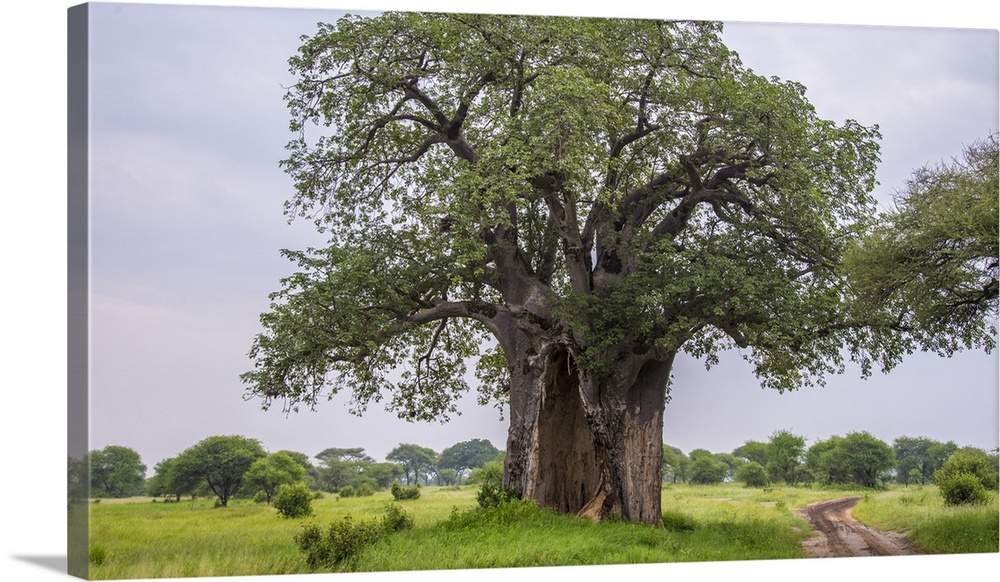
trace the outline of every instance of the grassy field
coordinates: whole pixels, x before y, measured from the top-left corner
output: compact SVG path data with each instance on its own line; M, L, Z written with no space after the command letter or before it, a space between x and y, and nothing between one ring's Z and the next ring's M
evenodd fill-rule
M804 557L799 543L811 535L810 527L792 511L814 501L849 495L865 496L853 515L878 528L910 532L915 543L928 553L998 552L996 500L985 508L945 508L933 486L873 492L785 487L766 492L734 485L705 486L669 485L663 490L664 528L624 523L597 523L540 510L528 504L498 510L471 512L476 506L476 488L424 488L418 500L397 502L414 519L414 527L387 537L333 570L388 571L401 569L435 569L783 559ZM331 494L313 503L315 514L301 520L281 518L270 506L236 500L227 508L214 508L212 498L166 504L143 499L109 500L90 504L90 577L96 579L284 574L310 572L293 538L308 524L325 525L349 515L356 520L376 519L393 499L387 492L368 497L339 499Z

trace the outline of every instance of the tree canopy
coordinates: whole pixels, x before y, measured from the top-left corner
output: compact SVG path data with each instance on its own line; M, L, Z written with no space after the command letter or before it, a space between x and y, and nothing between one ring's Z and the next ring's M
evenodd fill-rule
M95 497L127 497L141 494L144 490L146 465L142 463L139 453L130 448L117 445L110 445L98 450L89 452L89 464L91 487L91 495Z
M480 467L498 456L499 450L486 439L472 439L468 441L459 442L447 448L442 451L437 463L439 467L454 469L459 473L459 478L464 471Z
M882 314L883 320L873 331L889 330L877 338L883 345L883 367L891 367L904 354L915 347L949 355L960 349L983 348L990 352L995 346L997 330L1000 254L1000 194L998 190L998 141L995 133L984 140L965 146L961 158L917 169L894 199L894 206L871 232L851 246L845 256L845 267L850 276L850 285L858 300L857 308L868 314Z
M806 453L806 462L816 478L827 484L855 484L871 488L885 483L889 476L889 471L896 467L896 459L893 449L887 444L865 431L848 433L844 436L834 436L829 439L815 443Z
M306 468L290 455L284 452L277 452L258 459L250 465L243 477L244 486L251 492L262 491L266 502L270 503L281 485L303 482L306 476Z
M386 460L398 464L402 469L407 485L419 482L420 474L433 470L440 456L430 448L408 443L401 443L387 454Z
M282 166L295 178L297 193L287 204L289 214L311 216L331 238L328 248L285 252L303 271L284 280L251 353L258 366L244 378L264 400L314 404L322 390L351 389L359 405L390 392L389 407L410 418L437 419L450 412L454 398L464 390L464 359L477 357L487 329L496 335L504 318L544 336L571 340L576 357L594 367L631 349L648 356L684 347L706 358L731 345L752 346L749 356L768 385L786 389L804 384L811 372L836 371L839 349L833 263L849 236L848 225L871 213L878 132L849 120L841 126L818 118L801 85L753 75L719 40L719 23L390 13L374 18L349 16L307 38L290 66L299 79L287 96L296 137ZM502 394L502 368L482 389L490 397ZM396 382L389 378L401 361L407 364ZM499 362L488 354L479 361L487 368Z
M208 437L177 455L169 464L169 472L172 476L173 487L178 494L191 492L205 485L217 496L220 505L227 506L230 498L240 489L245 474L254 462L267 455L258 440L238 435L225 435Z
M347 16L308 35L289 64L297 80L286 95L294 136L282 165L296 183L286 213L311 218L330 239L326 248L283 251L299 270L282 281L249 352L255 367L242 376L251 394L293 410L347 390L355 413L380 400L403 418L447 420L467 385L466 361L475 361L480 401L508 404L511 418L504 484L545 504L600 517L618 513L643 521L658 521L662 416L673 358L682 350L713 365L722 351L739 346L765 387L786 390L814 384L844 369L844 344L863 363L877 356L862 323L847 314L841 255L873 213L879 130L848 120L838 124L818 117L801 84L754 74L721 42L721 23L463 14L384 13L374 17ZM562 457L529 462L535 452Z

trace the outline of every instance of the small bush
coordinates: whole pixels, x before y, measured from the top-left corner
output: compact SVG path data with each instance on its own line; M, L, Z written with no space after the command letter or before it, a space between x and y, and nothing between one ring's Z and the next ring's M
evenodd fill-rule
M393 504L387 504L385 510L386 513L382 520L383 527L388 531L393 532L401 531L412 528L414 524L414 519L397 505Z
M973 450L958 450L932 475L947 505L976 504L985 503L988 499L987 490L997 490L997 475L991 459L985 452Z
M267 498L266 494L262 489L253 495L252 501L259 504L267 502Z
M477 500L480 507L485 508L497 507L512 501L518 499L517 491L511 488L506 488L497 483L487 482L482 485L477 495Z
M419 486L401 486L398 481L393 483L391 490L394 499L398 501L418 499L420 496L420 491Z
M307 516L312 514L312 508L311 504L313 495L306 485L302 483L285 484L280 487L273 501L274 506L283 517L290 518L298 518Z
M989 496L980 479L975 475L963 472L946 475L938 478L938 487L947 505L979 504L984 504L989 500Z
M365 497L369 496L374 495L375 491L374 487L368 483L361 483L356 489L355 493L357 497Z
M304 526L303 531L294 538L301 552L305 554L307 563L311 569L342 567L353 558L388 534L410 528L413 524L412 518L397 506L386 505L386 514L380 521L356 522L349 516L345 516L341 521L331 523L325 532L315 525Z
M735 480L743 483L748 487L766 487L770 484L766 469L758 463L753 461L740 465L736 470L734 476Z
M354 486L348 485L343 487L338 491L338 495L343 498L347 498L356 496L356 492Z

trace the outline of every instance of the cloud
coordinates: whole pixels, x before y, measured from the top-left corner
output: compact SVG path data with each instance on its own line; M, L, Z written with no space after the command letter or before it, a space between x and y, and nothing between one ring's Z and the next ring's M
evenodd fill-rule
M877 192L884 203L895 189L901 188L914 168L959 155L963 146L997 130L997 31L869 26L770 24L734 22L725 24L724 39L757 74L801 82L820 116L840 122L852 118L866 125L878 125L883 136L882 163L878 174L882 186Z

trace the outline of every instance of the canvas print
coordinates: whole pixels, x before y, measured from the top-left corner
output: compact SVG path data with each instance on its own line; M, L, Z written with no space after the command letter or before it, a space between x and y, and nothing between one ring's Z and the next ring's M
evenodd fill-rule
M414 11L397 12L92 3L68 11L70 56L69 573L92 580L777 560L998 552L998 38L998 30L892 27Z

